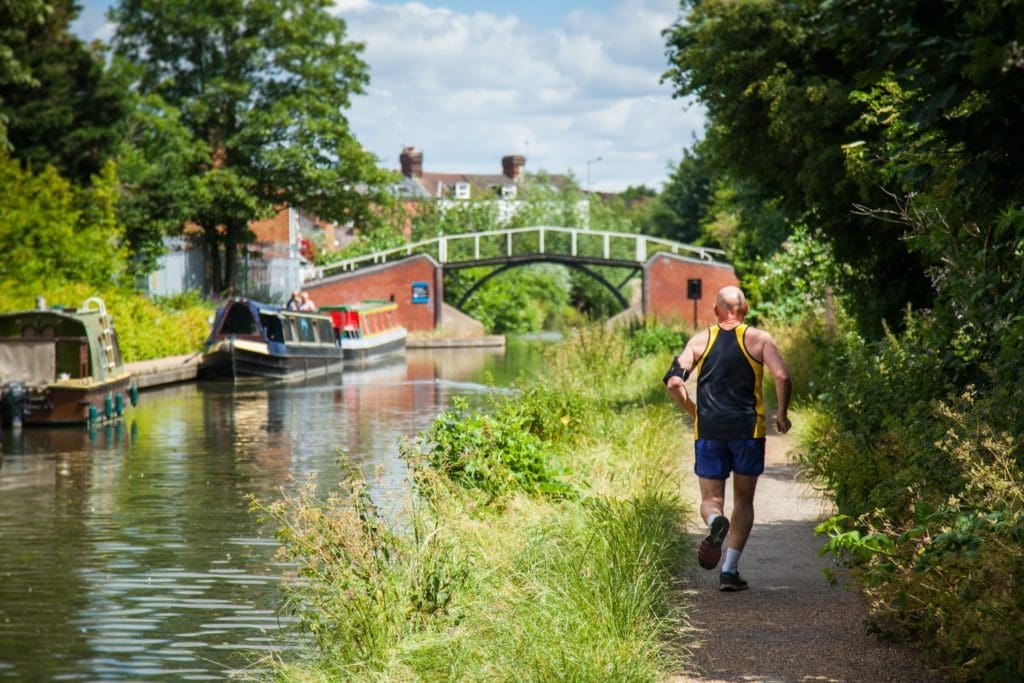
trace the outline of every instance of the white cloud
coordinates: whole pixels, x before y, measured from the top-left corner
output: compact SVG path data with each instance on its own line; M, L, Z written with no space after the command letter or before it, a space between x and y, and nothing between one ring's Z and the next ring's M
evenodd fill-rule
M591 182L596 189L620 190L631 184L660 185L704 121L699 111L671 98L671 88L658 82L666 67L662 31L677 19L677 0L612 0L604 14L590 9L572 9L554 30L540 30L511 15L479 11L469 14L415 3L381 4L372 0L336 0L336 9L348 24L349 38L367 43L363 57L370 67L371 85L366 96L356 97L349 117L358 139L390 168L397 168L399 152L404 145L414 145L424 151L424 168L437 171L498 172L502 155L522 152L527 158L527 169L560 173L571 171L584 181L586 161L601 156L601 162L591 162Z

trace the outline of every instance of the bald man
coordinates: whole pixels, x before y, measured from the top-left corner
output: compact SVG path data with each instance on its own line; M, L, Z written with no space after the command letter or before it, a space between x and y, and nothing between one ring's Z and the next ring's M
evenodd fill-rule
M743 591L749 585L739 574L739 560L754 522L754 496L758 477L764 470L766 428L762 391L762 377L765 366L774 378L778 408L775 420L778 433L786 433L792 425L787 417L791 384L788 370L771 335L743 322L749 309L743 292L737 287L727 286L718 293L714 309L718 324L696 334L689 340L666 376L666 386L673 399L695 418L695 472L698 476L701 496L700 514L710 529L698 548L698 562L704 569L715 570L721 559L723 542L726 546L726 558L720 573L719 586L722 591ZM732 516L728 518L724 513L725 481L734 475ZM684 383L691 371L697 373L696 403L690 398Z

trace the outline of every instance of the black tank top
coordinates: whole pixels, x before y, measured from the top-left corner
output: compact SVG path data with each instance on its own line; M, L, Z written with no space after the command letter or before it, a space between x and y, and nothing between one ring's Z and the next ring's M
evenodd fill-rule
M723 330L718 325L711 327L708 345L698 362L697 399L697 413L694 432L697 439L729 440L765 437L765 426L762 390L763 363L752 359L745 346L744 337L748 325L742 324L731 330Z

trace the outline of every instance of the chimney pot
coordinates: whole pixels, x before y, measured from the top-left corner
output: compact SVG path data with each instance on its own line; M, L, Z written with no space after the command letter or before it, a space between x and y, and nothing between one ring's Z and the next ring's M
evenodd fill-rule
M521 155L507 155L502 158L502 164L503 174L514 181L518 181L521 177L523 168L525 164L525 157Z
M423 153L412 146L403 148L400 157L401 171L404 177L415 178L422 177L422 171Z

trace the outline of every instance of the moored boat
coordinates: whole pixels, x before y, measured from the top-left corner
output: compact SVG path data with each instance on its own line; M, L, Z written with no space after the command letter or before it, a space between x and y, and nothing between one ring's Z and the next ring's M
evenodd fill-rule
M324 375L341 371L343 365L342 354L329 316L315 312L296 311L243 298L234 298L218 310L198 368L198 375L200 379L258 377L274 379L287 379Z
M26 425L53 425L100 422L122 416L127 403L136 404L138 395L129 371L124 366L112 320L100 298L88 298L79 309L47 308L41 299L36 309L0 314L0 421L5 425L20 422Z
M324 306L320 309L329 313L339 339L345 364L349 366L363 366L404 352L406 347L407 329L400 324L398 317L398 307L396 303L380 300L366 300L360 303L335 306Z

